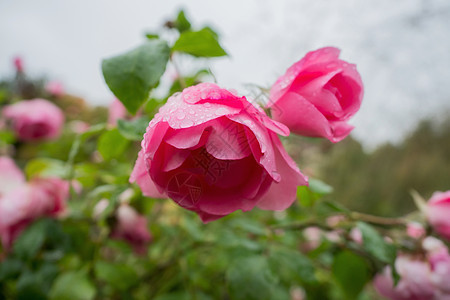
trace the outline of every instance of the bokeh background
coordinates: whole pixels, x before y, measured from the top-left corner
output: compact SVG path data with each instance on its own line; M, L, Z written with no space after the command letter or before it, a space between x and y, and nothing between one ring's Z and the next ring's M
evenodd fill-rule
M336 188L333 197L356 209L384 215L396 215L407 212L413 207L409 194L409 189L416 189L427 197L434 191L448 189L450 181L450 90L450 3L445 0L343 0L223 1L147 1L141 0L115 1L1 0L0 5L0 78L11 76L15 73L10 61L16 54L24 58L27 72L36 76L42 75L64 82L66 92L80 96L93 105L108 105L114 97L104 83L100 68L101 59L127 50L142 42L144 35L173 17L178 9L183 8L195 25L210 25L220 33L222 44L229 54L228 58L212 59L203 62L210 66L220 86L237 89L243 94L251 93L250 83L268 87L294 62L301 58L307 51L329 45L341 48L343 59L356 63L365 83L365 96L361 110L351 122L356 128L350 138L335 146L327 142L304 140L292 145L290 152L310 174L321 178Z

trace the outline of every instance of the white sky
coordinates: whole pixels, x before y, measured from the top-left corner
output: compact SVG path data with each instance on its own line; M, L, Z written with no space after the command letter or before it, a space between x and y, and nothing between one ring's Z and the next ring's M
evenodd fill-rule
M222 35L222 45L232 57L212 60L211 65L220 86L245 91L243 83L254 83L268 87L293 63L299 59L308 51L324 46L336 46L342 49L342 58L357 64L365 84L365 96L361 110L351 122L357 127L352 133L369 147L384 141L397 141L407 132L413 129L419 118L436 115L450 109L450 1L446 0L260 0L237 0L217 1L195 0L186 1L102 0L0 0L0 77L12 75L11 58L18 54L24 57L26 70L37 75L46 74L50 78L62 81L69 92L85 97L90 103L107 104L112 98L101 76L100 59L128 50L143 41L143 32L156 28L164 21L175 15L178 8L183 7L196 26L210 24Z

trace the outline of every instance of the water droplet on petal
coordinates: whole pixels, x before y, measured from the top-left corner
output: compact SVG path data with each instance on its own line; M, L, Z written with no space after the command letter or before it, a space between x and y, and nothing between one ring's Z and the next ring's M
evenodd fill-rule
M229 111L227 108L223 107L219 107L215 112L215 114L219 116L224 115L230 112Z
M185 119L180 122L180 126L183 128L189 127L194 125L194 122L192 120L188 119Z
M185 114L183 111L178 111L177 115L176 113L176 117L179 121L180 120L184 119L186 115Z

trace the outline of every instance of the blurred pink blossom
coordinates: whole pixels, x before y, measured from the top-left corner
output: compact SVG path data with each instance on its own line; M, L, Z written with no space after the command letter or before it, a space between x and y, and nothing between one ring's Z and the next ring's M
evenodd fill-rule
M429 200L427 204L426 214L428 221L436 232L443 237L450 240L450 191L445 192L435 192Z
M27 183L21 170L17 168L13 160L8 157L0 157L0 235L2 243L5 249L9 249L15 239L20 233L24 229L35 219L45 216L56 217L64 213L69 190L67 182L57 178L36 178Z
M45 89L48 93L49 93L54 96L62 96L64 93L64 87L62 83L58 81L50 81L46 84Z
M407 224L407 226L406 231L408 236L409 236L416 239L420 238L426 234L424 227L419 223L415 222L411 222Z
M126 241L133 246L135 252L139 254L144 254L146 250L149 243L151 242L152 238L147 226L147 219L143 216L139 215L134 208L126 204L121 204L117 210L116 215L117 221L117 225L112 234L113 238L122 239Z
M116 97L110 105L109 104L109 109L108 124L116 126L118 120L121 119L125 119L127 115L127 111L124 105L123 105Z
M47 100L43 99L34 99L30 100L24 100L5 107L2 112L3 117L10 121L17 137L25 141L33 141L45 139L55 139L60 135L64 122L65 118L63 113L59 107Z

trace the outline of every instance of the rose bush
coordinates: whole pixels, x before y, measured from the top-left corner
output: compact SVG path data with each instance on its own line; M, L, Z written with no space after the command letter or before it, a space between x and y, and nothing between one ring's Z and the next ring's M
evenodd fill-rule
M332 47L326 47L308 53L299 61L290 67L283 76L279 77L271 89L269 102L267 106L271 108L272 117L288 126L295 134L314 137L324 137L333 142L337 142L345 138L354 127L346 123L359 109L363 95L363 86L361 78L354 65L339 59L339 49Z
M147 129L137 161L130 179L131 182L137 182L145 195L152 197L169 197L182 207L197 212L204 222L215 220L238 210L248 211L257 206L263 209L282 210L290 206L296 198L297 185L307 185L307 179L300 172L295 163L285 151L276 133L287 136L289 131L283 124L273 121L246 100L214 84L203 83L186 89L181 93L172 96L150 123Z
M16 135L20 139L26 141L33 141L45 139L55 139L60 135L65 118L63 112L57 106L45 99L33 99L19 102L5 107L2 112L3 117L11 122Z

